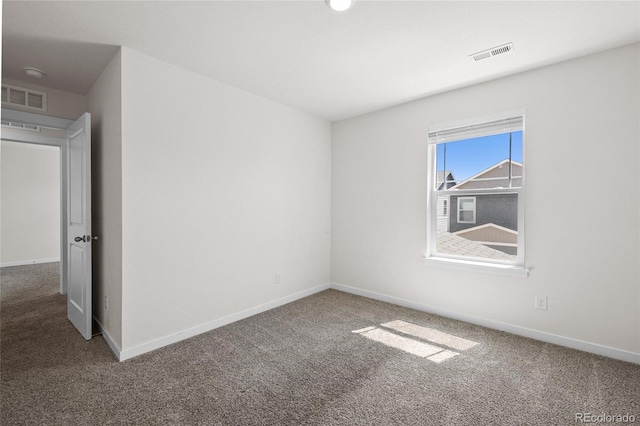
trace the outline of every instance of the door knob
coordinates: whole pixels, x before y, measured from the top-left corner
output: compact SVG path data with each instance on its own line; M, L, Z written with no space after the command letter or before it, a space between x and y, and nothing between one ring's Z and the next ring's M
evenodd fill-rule
M95 241L98 240L98 236L84 235L86 236L79 237L75 237L74 240L76 242L89 242L93 240Z

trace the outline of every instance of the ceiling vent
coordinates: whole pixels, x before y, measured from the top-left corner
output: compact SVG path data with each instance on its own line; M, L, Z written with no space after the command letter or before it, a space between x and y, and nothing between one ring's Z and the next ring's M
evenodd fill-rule
M486 59L512 51L514 47L512 42L502 45L489 49L470 55L469 54L469 58L474 62Z
M2 84L2 94L1 96L2 104L10 106L26 108L43 112L47 112L47 93L11 85Z

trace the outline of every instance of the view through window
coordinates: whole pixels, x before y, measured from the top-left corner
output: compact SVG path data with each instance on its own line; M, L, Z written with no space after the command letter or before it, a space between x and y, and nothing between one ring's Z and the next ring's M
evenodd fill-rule
M522 217L524 181L523 136L523 117L515 117L496 121L437 131L429 133L433 185L430 189L430 255L435 256L476 260L517 265L524 265Z

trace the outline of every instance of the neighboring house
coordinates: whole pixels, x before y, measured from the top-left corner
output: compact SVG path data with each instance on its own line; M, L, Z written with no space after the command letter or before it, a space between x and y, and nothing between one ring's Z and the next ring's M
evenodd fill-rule
M439 196L437 202L437 227L438 231L447 231L448 215L450 209L449 204L449 197L443 196ZM440 190L444 189L446 184L446 190L456 185L456 181L452 171L438 171L436 177L436 188Z
M484 245L511 255L515 255L517 248L517 194L488 194L486 195L470 195L450 196L448 202L448 227L447 231L470 240L479 242ZM478 189L508 187L509 181L509 160L506 159L467 179L451 187L451 189ZM511 174L512 186L522 186L522 163L512 161Z
M454 176L451 170L445 171L438 171L436 177L436 185L438 191L444 189L446 183L446 189L449 189L453 187L457 184Z
M504 187L508 187L509 171L509 159L504 159L498 163L459 183L451 187L453 189L480 189ZM512 160L511 174L512 180L512 187L520 187L522 184L522 163Z

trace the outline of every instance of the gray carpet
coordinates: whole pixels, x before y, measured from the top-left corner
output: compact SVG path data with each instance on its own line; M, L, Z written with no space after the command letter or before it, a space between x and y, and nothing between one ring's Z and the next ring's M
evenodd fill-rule
M58 293L58 264L2 268L1 301L1 425L102 425L106 424L163 425L183 424L192 425L563 425L575 424L574 413L635 415L640 423L640 366L584 353L328 289L304 299L122 363L117 363L101 336L85 342L66 319L66 298ZM428 344L459 354L448 359L418 356L373 339L387 335L396 346L411 342L420 349ZM416 325L411 327L454 339L435 344L381 325L397 320ZM476 342L475 346L457 351L455 339ZM374 326L373 331L352 332Z

